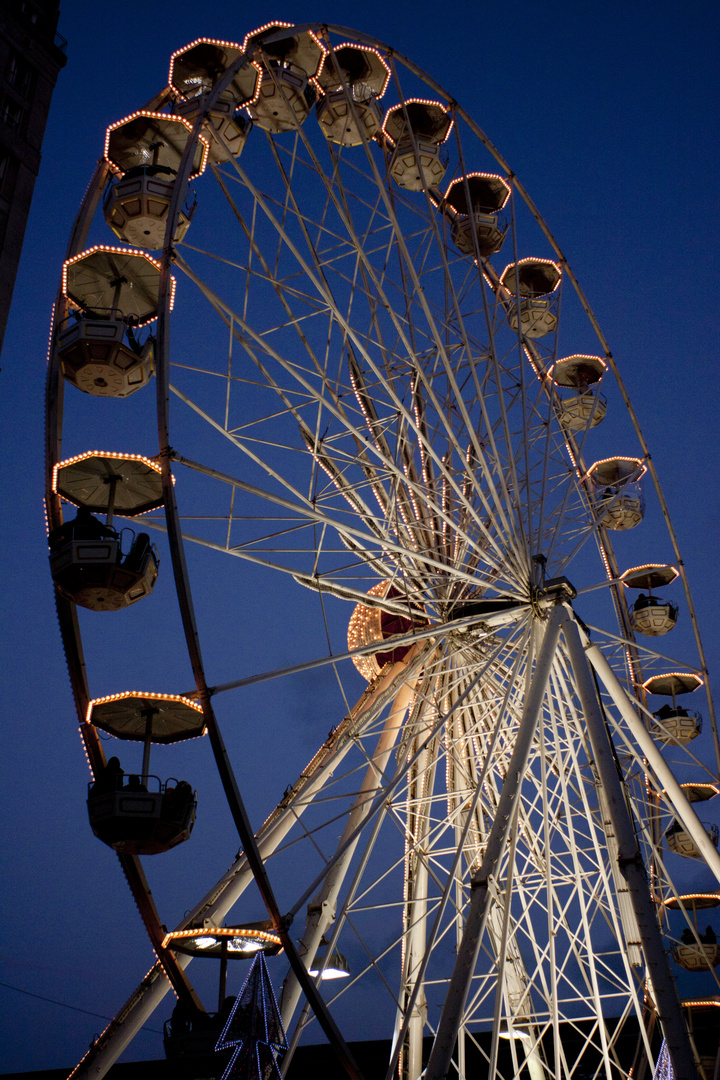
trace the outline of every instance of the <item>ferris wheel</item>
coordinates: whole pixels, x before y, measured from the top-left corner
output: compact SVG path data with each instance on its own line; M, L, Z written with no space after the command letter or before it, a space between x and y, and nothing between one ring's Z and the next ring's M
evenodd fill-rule
M108 128L104 153L75 221L55 311L48 391L47 499L52 572L73 690L92 775L87 808L95 835L116 850L159 961L76 1070L76 1077L104 1074L172 987L181 1008L166 1029L167 1054L214 1050L228 1017L207 1012L186 971L193 957L217 960L224 990L228 961L283 953L279 1011L288 1039L285 1072L300 1041L328 1037L349 1076L361 1075L346 1042L362 1037L361 1016L384 1022L387 1079L464 1077L480 1068L507 1077L636 1076L659 1060L661 1036L677 1077L714 1076L720 950L697 913L720 904L719 832L698 807L720 793L718 736L692 601L654 466L609 348L557 244L519 181L474 121L428 76L379 41L341 28L271 23L235 43L202 38L172 54L167 89ZM301 760L264 824L255 829L236 780L224 705L252 685L272 689L300 672L335 673L345 705L309 761ZM164 852L192 841L204 793L151 771L153 747L203 736L209 738L241 850L217 882L202 882L181 925L167 932L145 875L161 877ZM227 564L258 594L312 606L331 645L313 658L241 676L217 662L206 613L227 587ZM165 654L186 649L195 685L135 684L126 651L165 574L172 576L181 618ZM105 648L117 658L118 684L96 692L89 658ZM141 769L124 769L127 746L107 760L101 735L143 744ZM283 627L261 618L249 629L238 588L236 632L277 638ZM645 514L668 525L663 550L647 552L641 541ZM656 639L681 634L681 660ZM702 715L683 702L706 689ZM678 577L684 600L664 599ZM705 753L692 752L705 720ZM267 918L249 917L260 895Z

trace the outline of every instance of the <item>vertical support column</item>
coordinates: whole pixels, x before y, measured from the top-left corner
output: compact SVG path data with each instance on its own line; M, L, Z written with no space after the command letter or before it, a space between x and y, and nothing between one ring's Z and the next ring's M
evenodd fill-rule
M421 858L412 882L414 898L406 905L409 924L406 941L406 962L402 992L404 1002L408 1002L418 978L426 943L428 872L426 861ZM401 1055L402 1070L400 1075L407 1080L418 1080L422 1072L422 1059L423 1037L426 1021L426 1000L424 986L421 982L415 996L404 1045Z
M549 677L562 623L568 618L562 605L556 605L551 612L537 659L534 675L529 687L512 755L502 789L482 864L471 882L471 894L466 924L437 1032L426 1071L424 1080L446 1080L448 1074L481 944L481 936L488 910L489 879L495 874L505 847L517 805L516 800L520 790Z
M639 932L648 976L671 1059L676 1080L697 1080L698 1074L675 985L671 973L649 888L647 876L600 706L590 668L583 646L579 630L574 620L568 620L563 628L594 759L617 842L619 867L626 880Z
M403 980L400 999L400 1011L404 1014L411 1000L410 1017L399 1060L401 1080L419 1080L423 1070L423 1038L427 1017L426 999L422 961L427 947L428 871L429 836L431 817L431 806L437 766L437 752L430 743L414 767L415 775L408 789L406 827L414 842L405 854L406 894L404 914L404 953ZM432 724L426 716L424 726L416 731L413 747L423 743L429 735ZM403 1020L399 1017L398 1031Z

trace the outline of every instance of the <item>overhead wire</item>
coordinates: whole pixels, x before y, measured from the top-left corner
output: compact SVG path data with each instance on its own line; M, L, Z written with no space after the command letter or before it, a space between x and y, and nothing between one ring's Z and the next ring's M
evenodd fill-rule
M13 986L0 980L0 986L1 986L37 999L79 1012L109 1021L114 1019L110 1016L76 1006ZM162 1035L162 1031L144 1026L140 1030L145 1030L149 1032Z

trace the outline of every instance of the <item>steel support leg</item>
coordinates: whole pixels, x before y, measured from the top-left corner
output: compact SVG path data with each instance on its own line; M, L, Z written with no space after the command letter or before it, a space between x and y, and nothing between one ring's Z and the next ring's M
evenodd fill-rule
M574 620L568 620L563 628L596 768L599 776L617 843L620 870L626 880L639 931L648 976L652 985L652 994L658 1009L660 1022L672 1061L675 1080L697 1080L698 1074L674 981L672 977L633 824L598 698L595 685L578 627Z
M519 794L549 678L561 625L568 618L564 608L558 604L551 611L528 692L515 743L490 833L483 862L471 882L471 894L466 924L437 1032L426 1071L424 1080L445 1080L448 1074L478 956L489 901L489 880L497 870L515 814Z

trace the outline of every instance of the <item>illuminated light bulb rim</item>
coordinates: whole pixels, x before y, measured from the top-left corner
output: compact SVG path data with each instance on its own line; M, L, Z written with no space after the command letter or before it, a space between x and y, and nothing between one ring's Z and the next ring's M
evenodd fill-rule
M669 906L673 904L681 904L683 901L699 899L716 899L720 901L720 892L717 893L700 893L686 894L676 897L678 898L672 897L663 901L663 906Z
M713 792L710 798L720 795L720 788L715 785L715 784L703 782L684 782L679 785L681 789L687 789L691 788L695 789L700 788L710 788ZM720 899L720 892L716 894L698 894L701 895L717 895ZM662 794L667 795L666 790L662 790ZM663 903L668 903L672 901L667 900Z
M538 257L529 256L508 264L499 276L499 284L502 289L508 292L510 296L514 295L513 291L505 282L505 276L513 269L530 263L548 265L554 267L558 274L558 280L554 287L546 293L541 296L548 296L555 292L559 286L562 279L562 268L557 263L550 259ZM530 298L521 297L521 301Z
M390 143L395 146L395 140L388 133L386 129L386 125L389 118L392 114L402 108L414 103L437 106L444 112L446 116L450 116L450 110L440 102L436 100L417 98L410 98L399 104L388 109L381 127L381 131ZM449 126L446 135L437 145L443 145L447 140L452 130L454 124L454 120L451 116Z
M507 271L507 270L516 265L519 266L529 263L540 263L546 265L552 265L559 273L563 273L561 267L553 260L541 257L528 256L508 264L503 272L503 276Z
M375 99L378 100L384 96L391 76L391 69L380 52L376 49L370 46L361 45L353 42L344 42L341 44L333 46L332 53L336 52L340 49L345 48L351 48L363 52L372 52L378 57L386 71L386 77L380 92L374 95ZM325 51L320 66L314 79L318 80L324 68L327 57L331 55L331 51L324 46ZM324 94L325 91L321 89Z
M157 461L152 461L148 458L144 458L141 454L117 454L110 450L87 450L85 454L78 454L72 458L68 458L64 461L59 461L53 465L53 493L76 507L82 507L83 503L72 499L67 495L63 495L57 488L57 475L60 469L77 461L82 461L86 458L100 457L105 458L115 458L124 461L144 461L154 472L163 473ZM118 511L118 517L143 517L162 507L162 502L147 510L133 514ZM175 477L171 472L171 480L175 486Z
M71 303L76 304L67 294L67 271L70 266L99 251L128 255L141 256L151 264L161 273L162 265L159 261L153 258L145 251L139 249L122 247L111 245L95 245L63 262L62 289L63 293ZM170 279L171 284L169 310L173 312L176 292L176 277L171 274ZM154 321L159 316L155 314L137 323L135 328L140 328Z
M243 50L247 50L250 43L250 39L267 30L273 28L283 29L292 27L294 24L282 21L271 21L248 33L243 40Z
M112 245L104 245L101 244L93 246L66 260L63 264L64 277L63 278L63 286L66 286L66 272L68 267L76 263L89 255L99 251L130 255L140 256L145 259L155 267L160 272L162 268L161 263L143 250Z
M706 999L691 999L681 1000L681 1008L705 1007L708 1006L720 1007L720 999L714 998L710 998Z
M172 82L173 65L176 57L188 51L196 45L204 43L215 44L235 48L241 52L245 51L240 43L226 42L218 39L202 38L192 42L184 48L175 52L171 56L169 75L170 86L182 97L183 101L193 100L186 97ZM253 60L247 60L245 65L238 69L237 75L243 70L245 66L253 67L257 73L256 88L253 97L238 103L238 108L243 108L256 102L260 94L260 85L262 70L260 64Z
M237 49L241 52L243 51L242 45L238 43L209 38L198 38L182 48L177 50L171 54L168 78L169 85L177 90L172 81L173 73L173 68L175 59L201 44L208 44L215 45Z
M192 133L192 126L188 121L177 115L146 110L138 110L132 114L110 125L106 132L104 156L110 165L112 170L116 175L123 176L126 171L122 169L110 158L109 147L110 136L113 131L139 117L155 118L181 124L187 129L188 133ZM188 179L195 179L204 172L207 162L209 151L209 143L206 137L200 134L198 138L203 147L203 153L201 163L198 170L190 174Z
M247 34L243 42L243 51L246 51L252 44L250 39L256 36L266 30L276 28L281 29L293 27L295 24L289 22L279 21L274 21L266 24ZM312 76L307 72L309 80L316 77L322 67L325 55L328 50L324 44L312 30L305 30L300 33L307 33L314 41L318 46L321 51L321 57L318 67ZM262 43L257 43L256 47L262 49Z
M566 357L559 358L555 361L555 365L578 359L597 360L601 363L603 367L607 369L607 365L603 359L604 358L591 354L573 354Z
M511 193L511 189L509 184L506 179L499 175L476 171L464 175L451 182L446 191L444 197L446 201L452 189L457 186L474 177L497 180L501 182L505 188L507 193L504 202L493 213L501 211L506 206ZM459 215L463 217L469 215Z
M55 334L55 322L56 304L53 303L50 322L50 330L46 355L46 370L50 369L51 360L53 349L53 345ZM48 500L43 498L43 508L46 533L46 537L49 537L50 528Z
M605 459L601 459L593 463L588 469L585 475L587 479L592 479L592 473L598 466L612 462L633 462L637 467L641 469L635 480L639 480L647 471L647 467L641 458L618 456L614 456Z
M559 365L567 363L574 360L587 360L598 361L601 365L603 370L596 381L596 385L601 381L608 370L608 366L602 358L596 355L584 354L574 354L559 359L547 370L546 377L555 382L553 373Z
M364 640L363 629L370 623L382 616L378 608L359 602L353 610L348 625L348 647L351 651L368 643ZM380 672L381 667L374 652L352 658L356 668L363 677L370 682ZM386 579L378 582L368 591L368 595L385 597L392 587L392 582ZM373 642L379 651L383 651L384 638L380 637Z
M54 493L60 494L57 487L58 474L60 469L93 457L109 458L115 460L141 461L157 473L161 474L161 466L156 462L142 455L115 452L92 450L71 457L55 464L53 468L52 489Z
M274 945L281 945L281 939L279 935L266 931L227 927L206 927L187 930L168 932L162 942L162 948L167 948L173 940L177 940L202 937L202 936L236 938L254 940L261 940Z
M673 677L697 679L697 685L694 689L698 689L704 685L704 680L695 672L674 672L664 673L650 677L641 685L644 690L648 690L650 684L655 680Z
M93 780L96 778L94 770L89 755L87 743L85 739L83 729L88 726L87 721L79 723L78 727L78 731L80 735L83 748L88 766Z
M670 569L674 571L674 577L667 584L671 584L679 577L679 572L675 566L671 564L644 564L639 566L630 568L620 575L620 579L622 580L625 587L632 588L636 586L629 586L624 579L629 576L645 570L662 569Z
M91 724L92 711L94 706L120 700L144 698L162 701L169 701L182 703L202 715L202 707L189 699L180 695L166 694L152 692L132 691L126 691L91 700L88 704L86 719L86 723Z

